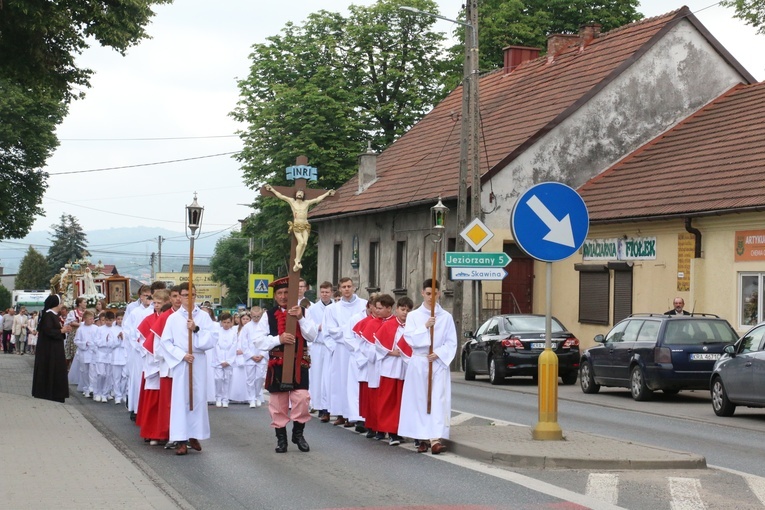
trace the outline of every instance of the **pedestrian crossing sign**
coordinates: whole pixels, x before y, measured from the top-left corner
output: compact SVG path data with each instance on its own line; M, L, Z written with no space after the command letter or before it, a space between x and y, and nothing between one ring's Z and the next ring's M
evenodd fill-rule
M273 298L273 288L269 287L270 283L274 280L274 275L270 274L249 274L249 298L260 299Z

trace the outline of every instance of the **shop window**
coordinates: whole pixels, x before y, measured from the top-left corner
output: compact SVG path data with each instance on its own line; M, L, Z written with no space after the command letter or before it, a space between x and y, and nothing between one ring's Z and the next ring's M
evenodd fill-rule
M609 321L610 273L607 266L603 265L583 264L575 264L575 268L579 273L579 322L583 323L609 325Z
M765 279L765 273L739 273L739 324L742 329L755 325L762 320L763 312L762 301L763 303L763 279Z

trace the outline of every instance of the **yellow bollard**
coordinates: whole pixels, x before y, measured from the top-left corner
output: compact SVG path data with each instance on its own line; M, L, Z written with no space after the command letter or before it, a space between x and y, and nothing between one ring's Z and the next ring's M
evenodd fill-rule
M558 385L558 357L548 346L539 357L538 366L538 395L539 421L533 429L532 436L535 440L563 440L562 431L557 421Z

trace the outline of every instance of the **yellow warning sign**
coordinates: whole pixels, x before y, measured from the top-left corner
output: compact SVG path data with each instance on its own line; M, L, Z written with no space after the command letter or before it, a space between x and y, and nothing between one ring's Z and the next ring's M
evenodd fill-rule
M274 280L274 274L249 274L249 298L260 299L273 298L273 288L269 287L270 283Z

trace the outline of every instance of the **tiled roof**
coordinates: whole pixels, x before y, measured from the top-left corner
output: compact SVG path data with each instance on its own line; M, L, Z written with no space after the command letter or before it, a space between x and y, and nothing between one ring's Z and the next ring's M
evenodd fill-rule
M581 53L578 46L566 49L550 63L544 57L522 64L510 73L500 70L480 77L481 148L480 160L482 176L501 169L529 144L567 116L631 62L650 47L662 30L686 16L692 16L686 6L668 14L627 25L596 38ZM377 181L359 195L357 177L352 178L340 188L338 200L320 203L311 213L312 219L371 211L382 208L399 207L434 201L436 197L455 198L458 193L462 88L458 87L417 124L377 157Z
M765 82L751 85L738 85L673 128L636 151L627 158L581 186L579 190L587 205L591 221L613 221L711 213L734 212L765 208L765 94Z

